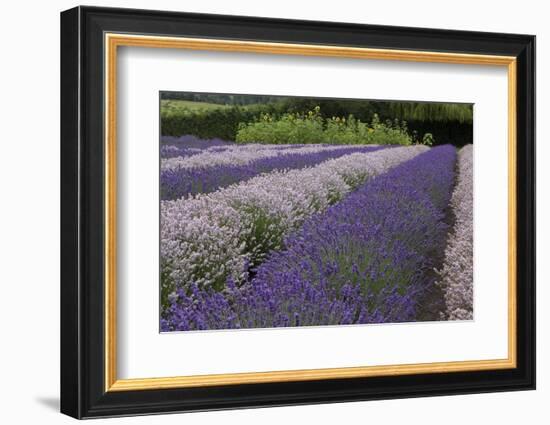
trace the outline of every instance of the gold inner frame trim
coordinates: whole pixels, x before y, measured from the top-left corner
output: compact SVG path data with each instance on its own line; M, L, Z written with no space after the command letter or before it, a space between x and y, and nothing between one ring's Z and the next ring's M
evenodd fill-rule
M318 45L153 36L106 33L104 38L105 54L105 188L105 360L105 391L127 391L263 383L383 376L407 375L421 373L440 373L505 369L515 368L517 364L516 341L517 322L516 275L517 233L516 176L517 150L516 115L516 89L517 83L516 58L512 56L502 56L385 49L379 49ZM117 261L116 250L116 192L117 80L117 50L119 46L134 47L161 48L290 55L314 56L397 61L503 66L507 68L508 76L508 357L503 359L463 361L334 368L240 373L123 379L117 379L116 268Z

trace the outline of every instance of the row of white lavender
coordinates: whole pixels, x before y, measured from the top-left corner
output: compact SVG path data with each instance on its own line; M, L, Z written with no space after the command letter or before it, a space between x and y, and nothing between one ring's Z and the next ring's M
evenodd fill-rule
M192 284L202 287L223 288L228 278L240 283L248 279L248 271L260 263L270 251L280 249L284 236L296 229L311 215L325 210L370 177L380 174L401 163L429 149L424 146L396 147L369 153L356 153L326 161L314 167L296 170L278 171L256 177L206 195L201 194L191 198L161 202L161 267L163 294L169 294L177 287L187 287Z
M346 148L357 148L357 145L323 145L319 144L303 145L276 145L254 144L247 144L243 145L239 145L208 148L201 153L190 156L166 158L161 158L161 170L167 170L210 167L210 166L227 165L245 165L258 160L283 155L308 154L326 151L340 150Z
M458 155L458 171L457 182L451 200L451 204L455 217L455 224L449 237L445 251L445 258L443 266L439 273L441 277L439 284L444 292L446 310L444 317L450 320L469 320L473 318L473 145L468 145L461 149Z

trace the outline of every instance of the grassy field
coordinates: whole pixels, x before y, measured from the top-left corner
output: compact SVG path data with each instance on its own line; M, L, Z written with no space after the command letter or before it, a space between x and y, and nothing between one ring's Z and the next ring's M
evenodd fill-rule
M206 111L210 110L223 108L227 108L227 105L203 102L198 102L183 100L168 100L163 99L161 102L161 110L164 112L177 112L182 110L195 111Z

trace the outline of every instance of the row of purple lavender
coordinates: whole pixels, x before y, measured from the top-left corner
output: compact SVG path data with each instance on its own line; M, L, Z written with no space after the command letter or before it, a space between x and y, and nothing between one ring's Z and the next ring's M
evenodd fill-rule
M294 222L277 236L284 239L278 248L268 246L262 257L250 267L250 255L244 254L237 268L244 266L249 272L223 273L222 285L209 277L221 267L190 256L197 255L197 246L193 246L194 235L187 223L195 221L196 232L205 231L221 239L230 236L236 237L237 253L249 253L250 244L268 243L270 239L257 239L266 231L282 223L277 215L269 217L269 210L254 211L253 219L244 219L249 229L239 227L243 214L256 204L243 202L244 191L238 195L236 203L226 202L224 211L215 212L221 217L215 226L200 213L201 209L219 207L219 199L229 199L237 193L230 192L218 199L203 198L167 202L160 207L163 212L164 252L164 277L174 286L163 288L168 294L161 325L163 331L393 322L416 320L427 295L435 285L434 258L445 248L448 229L445 213L453 190L456 150L449 145L426 150L415 147L384 150L367 154L353 154L333 161L350 164L348 157L360 156L360 160L353 164L357 173L341 171L342 183L325 183L325 187L342 188L329 202L325 199L323 208L312 209L310 214ZM233 234L224 234L218 223L229 223L229 228L237 228ZM327 179L338 167L323 169L317 173ZM370 162L362 178L358 163ZM224 251L207 253L217 261ZM188 270L193 270L204 277L196 280ZM178 260L188 274L178 273ZM376 162L380 172L371 172ZM229 262L222 269L236 265ZM233 217L231 208L239 212ZM260 197L251 197L256 203ZM393 156L401 158L392 162Z

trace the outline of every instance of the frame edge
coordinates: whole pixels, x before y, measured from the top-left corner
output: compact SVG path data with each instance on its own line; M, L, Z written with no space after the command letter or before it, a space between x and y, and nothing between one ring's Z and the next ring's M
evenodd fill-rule
M518 280L525 288L520 293L518 301L522 308L518 312L518 327L522 331L517 333L522 337L517 341L518 349L518 356L521 356L523 369L524 389L535 390L536 386L536 35L525 36L525 42L522 50L518 55L518 94L517 139L525 144L520 148L518 144L517 173L519 190L517 198L518 214L518 245L517 262L522 265L522 269L518 271Z
M60 67L61 71L60 92L60 146L60 158L61 168L60 172L61 212L61 264L60 301L61 305L60 324L61 337L60 342L60 412L75 418L82 418L82 382L80 372L81 367L80 322L80 294L79 257L80 253L79 238L79 216L80 212L79 187L80 102L81 98L80 85L80 44L81 30L80 23L81 9L77 7L60 13Z

